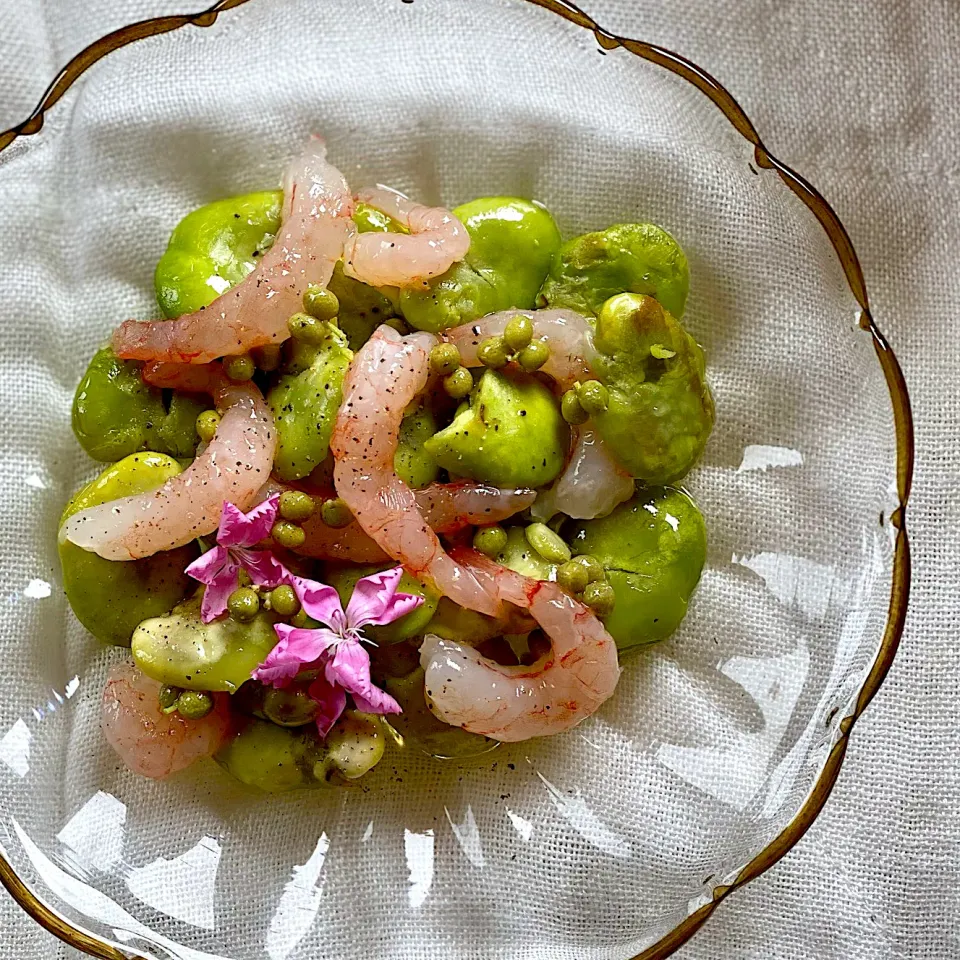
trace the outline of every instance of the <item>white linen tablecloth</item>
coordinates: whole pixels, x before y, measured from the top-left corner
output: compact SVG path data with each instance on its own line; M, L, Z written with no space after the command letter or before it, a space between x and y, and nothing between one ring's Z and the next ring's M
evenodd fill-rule
M810 833L780 864L724 904L702 932L677 955L685 960L872 960L882 958L960 958L960 752L955 748L960 721L957 647L960 631L960 451L960 341L952 328L960 295L960 82L960 4L953 0L909 4L893 0L582 0L582 5L609 29L674 48L713 73L740 99L771 151L809 178L837 208L861 255L878 321L902 360L913 399L917 430L917 475L909 518L914 558L913 602L901 652L884 687L858 727L834 795ZM114 28L142 17L196 9L203 0L0 0L0 127L24 117L57 69L84 44ZM78 956L30 921L7 896L0 896L0 960L62 960Z

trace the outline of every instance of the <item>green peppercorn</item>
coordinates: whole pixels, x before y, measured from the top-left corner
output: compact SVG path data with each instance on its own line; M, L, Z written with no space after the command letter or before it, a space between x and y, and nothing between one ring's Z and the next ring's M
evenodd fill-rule
M525 536L531 547L547 561L553 563L562 563L571 559L571 552L569 547L560 536L543 523L537 522L526 527Z
M337 296L327 288L318 286L309 286L303 296L303 306L306 313L320 321L330 321L338 315L340 306Z
M587 584L582 594L582 601L593 610L598 617L606 617L612 612L616 599L613 587L607 582L598 580Z
M250 621L258 614L260 605L258 593L250 587L243 586L233 591L228 598L228 610L232 618L241 621Z
M411 332L411 328L402 317L395 316L384 319L383 323L395 330L402 335L406 335Z
M321 508L321 520L328 526L334 528L342 528L347 526L353 521L353 515L344 501L340 498L333 498L325 501Z
M289 727L302 726L314 720L317 714L318 704L307 694L306 690L299 687L293 687L286 689L268 689L264 696L262 710L267 719L280 726Z
M473 545L475 549L489 557L493 558L503 551L507 544L508 537L506 532L499 524L478 528L473 537Z
M290 621L291 625L297 628L302 628L307 626L310 618L304 609L302 607L291 617Z
M442 382L445 392L454 399L462 399L468 396L473 387L473 378L471 372L465 367L460 366L454 372L445 377Z
M576 390L572 389L565 392L562 397L561 404L561 412L563 417L566 422L572 425L579 425L586 422L589 416L582 406L578 397Z
M281 348L279 344L269 344L254 349L251 353L256 366L259 370L270 372L278 369L281 361Z
M504 330L503 339L508 349L515 353L521 351L531 343L533 336L533 324L529 317L522 315L516 315L509 320Z
M214 702L212 695L206 691L184 690L180 695L177 702L177 711L184 719L199 720L206 716L213 710Z
M587 554L575 556L572 562L582 565L587 572L587 582L590 583L605 580L606 576L604 568L601 562L594 556Z
M242 354L225 358L223 364L223 373L231 380L237 382L244 382L250 380L253 376L255 372L255 365L252 357L248 354Z
M517 357L517 361L522 368L529 373L539 369L546 363L550 356L550 350L546 341L542 340L538 340L532 342L521 350Z
M201 412L197 417L196 422L196 431L202 441L208 443L213 440L221 419L220 415L213 409Z
M451 374L459 368L461 363L461 358L459 350L455 344L449 343L440 343L431 350L429 359L431 368L434 373L445 376Z
M557 582L564 589L573 594L580 594L588 584L588 574L585 566L575 561L567 561L560 566L557 571Z
M271 536L279 545L288 549L295 549L303 545L306 538L306 534L302 527L285 520L275 522L271 530Z
M289 490L282 493L279 500L279 513L283 519L295 522L300 522L309 518L314 512L316 508L316 502L310 495L304 492L295 490Z
M607 389L599 380L590 380L581 384L576 393L581 406L590 416L606 412L609 404L609 394Z
M482 364L490 368L497 369L506 365L508 361L508 349L503 337L490 337L481 342L478 348L478 358Z
M177 701L183 690L177 686L163 685L158 694L158 701L161 708L165 713L173 712L176 708Z
M324 343L328 335L328 329L325 324L314 317L304 313L298 313L289 318L287 325L291 336L309 345L319 346Z
M295 615L300 608L300 604L296 594L292 587L286 584L283 584L273 589L269 594L271 609L280 616L287 617Z

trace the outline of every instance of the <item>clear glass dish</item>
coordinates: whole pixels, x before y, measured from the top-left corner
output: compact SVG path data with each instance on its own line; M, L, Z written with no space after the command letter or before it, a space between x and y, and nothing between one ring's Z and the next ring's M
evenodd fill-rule
M872 324L855 254L832 211L763 149L737 105L705 75L672 54L613 38L567 7L515 0L331 1L256 0L226 14L209 30L178 30L119 49L86 74L36 137L18 139L0 157L0 194L18 193L19 223L9 226L0 300L17 303L22 322L2 347L3 395L11 435L0 453L8 494L0 507L0 625L0 879L33 915L75 945L105 957L252 960L383 958L649 958L666 956L695 931L721 899L783 855L813 821L835 780L853 722L880 684L895 652L906 606L909 566L903 520L912 464L909 404L895 359ZM98 706L105 668L124 653L97 645L74 621L61 592L55 545L57 519L68 494L93 473L70 435L69 402L88 357L119 319L155 315L150 274L174 222L208 199L275 184L285 161L314 130L325 134L332 158L357 186L378 180L447 205L494 191L545 201L567 235L626 219L651 220L674 232L690 257L692 286L686 322L705 348L717 406L717 429L688 485L706 516L711 547L702 583L679 634L629 660L616 697L567 736L508 747L462 765L394 752L362 788L267 797L244 792L211 762L160 784L125 773L98 733Z

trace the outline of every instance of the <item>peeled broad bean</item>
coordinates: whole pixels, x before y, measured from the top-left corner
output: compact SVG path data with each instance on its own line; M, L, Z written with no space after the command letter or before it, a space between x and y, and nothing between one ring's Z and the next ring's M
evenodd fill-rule
M200 598L192 598L166 615L145 620L137 626L132 638L132 651L135 662L144 674L165 684L195 690L234 692L241 686L277 643L278 638L272 627L277 618L262 610L245 622L232 616L205 623L200 619Z
M676 317L682 317L689 287L689 271L686 257L676 240L662 228L650 223L624 223L576 237L562 245L555 256L538 297L539 305L554 308L569 308L588 316L597 315L605 301L618 293L627 292L651 295Z
M617 508L607 517L583 522L574 527L569 540L575 552L594 556L604 567L608 584L613 588L615 599L613 610L605 620L605 625L621 651L666 638L676 630L686 613L688 602L699 581L706 554L706 532L703 519L693 500L680 490L667 487L647 489Z

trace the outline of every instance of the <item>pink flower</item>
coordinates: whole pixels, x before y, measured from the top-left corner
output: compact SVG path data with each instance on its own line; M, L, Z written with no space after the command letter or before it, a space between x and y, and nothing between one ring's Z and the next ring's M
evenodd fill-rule
M326 626L317 629L297 628L280 622L273 627L281 640L252 675L256 680L278 687L285 686L304 669L323 670L307 691L320 706L316 723L321 736L325 737L346 706L346 693L350 694L359 710L369 713L394 714L402 712L400 706L393 698L373 684L370 675L370 657L363 645L361 631L364 626L389 624L423 604L423 597L396 592L403 571L401 566L359 579L345 611L334 588L315 581L294 577L290 580L307 614Z
M269 535L278 512L279 494L275 494L245 514L232 503L224 502L217 537L218 545L204 554L186 568L186 574L206 585L201 608L202 622L209 622L225 613L229 596L238 586L240 568L246 570L253 582L259 586L273 587L291 580L292 576L268 549L258 550L249 549Z

